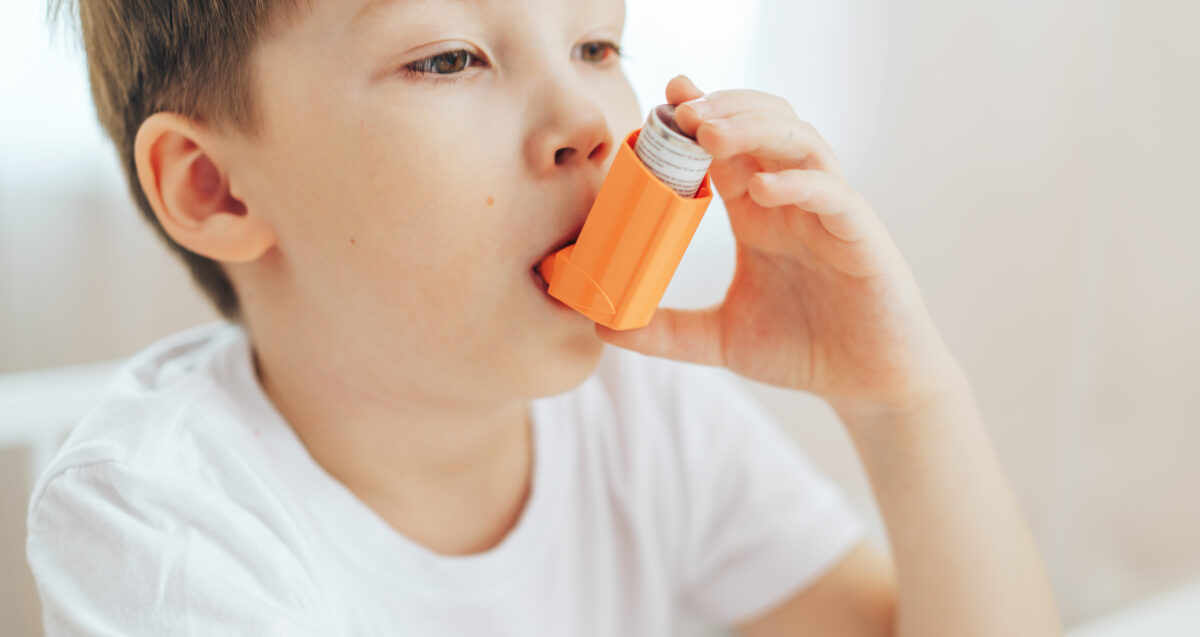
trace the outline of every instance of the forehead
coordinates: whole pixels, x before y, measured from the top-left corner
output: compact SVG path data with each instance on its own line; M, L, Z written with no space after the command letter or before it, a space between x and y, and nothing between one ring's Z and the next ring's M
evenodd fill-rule
M286 61L302 53L327 59L350 54L350 49L365 54L386 44L397 46L406 42L436 35L444 29L474 29L482 26L504 32L516 32L527 26L531 29L560 22L570 31L597 24L616 31L617 38L624 29L625 15L625 0L294 0L305 8L260 34L258 55ZM268 55L267 50L274 50L275 56Z
M583 9L595 6L614 6L624 9L624 0L523 0L454 0L366 0L359 2L352 18L353 22L368 20L373 16L382 12L401 11L407 8L415 9L422 8L436 9L451 5L474 9L484 9L491 5L504 6L524 4L528 5L563 6Z
M472 8L480 8L488 4L490 0L366 0L365 2L361 2L352 19L355 22L368 19L379 12L385 11L400 10L407 7L437 7L450 4L459 5L465 5Z

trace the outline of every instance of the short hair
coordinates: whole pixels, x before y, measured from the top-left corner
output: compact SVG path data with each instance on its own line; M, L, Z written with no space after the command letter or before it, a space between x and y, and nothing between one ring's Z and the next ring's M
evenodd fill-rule
M133 145L140 125L155 112L170 111L215 127L230 127L252 137L258 130L259 116L249 56L261 33L277 24L280 18L295 17L301 0L50 0L48 16L53 23L65 10L70 12L72 25L79 28L86 56L90 87L100 124L115 145L133 197L142 214L172 250L182 258L195 281L226 319L240 320L241 310L236 291L218 262L180 246L163 230L138 180Z

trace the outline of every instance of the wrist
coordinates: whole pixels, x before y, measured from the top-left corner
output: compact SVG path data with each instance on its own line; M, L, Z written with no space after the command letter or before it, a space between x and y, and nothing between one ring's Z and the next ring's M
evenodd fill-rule
M827 399L828 403L845 425L852 430L867 430L885 427L890 429L939 420L937 415L950 410L960 410L963 405L973 403L970 385L962 369L952 357L945 355L940 362L912 375L915 379L905 391L883 400Z

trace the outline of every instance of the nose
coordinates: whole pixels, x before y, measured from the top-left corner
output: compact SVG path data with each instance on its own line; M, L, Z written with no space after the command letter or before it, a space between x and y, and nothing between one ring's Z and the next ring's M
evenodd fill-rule
M565 88L557 94L542 112L544 116L531 135L528 152L530 163L539 174L546 175L568 168L594 165L602 169L608 157L613 154L613 138L603 111L597 103L584 95L565 93Z

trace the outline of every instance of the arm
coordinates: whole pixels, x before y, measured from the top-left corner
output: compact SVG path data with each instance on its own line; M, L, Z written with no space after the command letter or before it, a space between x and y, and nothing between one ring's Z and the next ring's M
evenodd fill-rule
M956 636L1034 636L1062 634L1052 595L1029 530L992 451L966 381L961 374L951 374L942 390L923 402L904 409L869 408L845 403L833 405L849 432L867 471L891 541L896 570L878 552L864 545L822 579L772 611L737 628L748 637L806 634L805 630L837 635Z
M607 342L647 354L726 368L749 379L819 395L834 408L849 432L867 472L891 540L895 570L869 548L860 549L792 599L740 625L750 635L823 634L926 636L1041 636L1061 633L1053 599L1028 529L991 448L965 376L940 337L900 251L865 197L851 188L831 147L780 97L752 90L717 91L706 95L681 75L667 85L667 101L678 105L676 123L714 157L710 177L725 204L737 246L737 267L722 304L699 310L660 308L647 326L621 333L597 324L596 333Z
M897 574L898 613L895 634L901 637L947 635L1024 635L1029 637L1062 634L1052 593L1028 527L987 438L984 425L963 374L951 374L944 389L919 404L903 409L865 409L846 404L834 406L848 429L866 469L891 539Z

